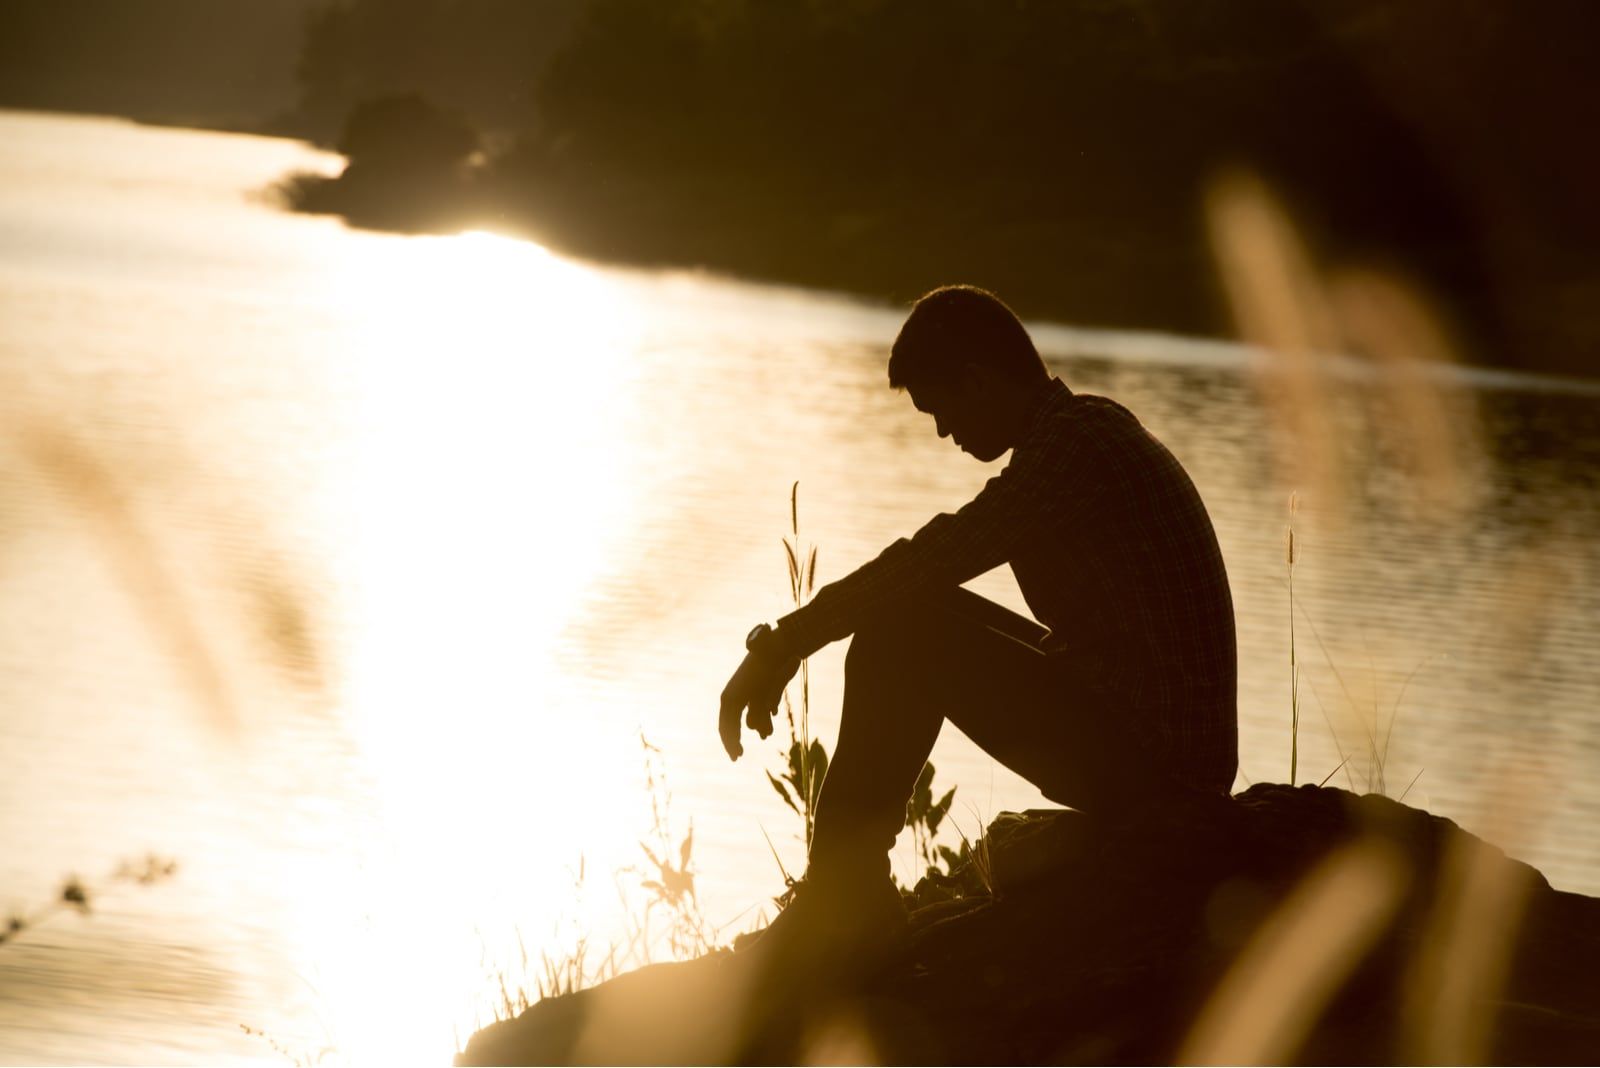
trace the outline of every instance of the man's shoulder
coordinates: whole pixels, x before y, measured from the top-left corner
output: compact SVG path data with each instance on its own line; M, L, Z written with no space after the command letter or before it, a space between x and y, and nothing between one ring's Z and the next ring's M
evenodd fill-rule
M1039 422L1029 444L1022 452L1045 469L1062 471L1086 464L1095 469L1116 469L1128 471L1154 463L1163 469L1168 465L1170 453L1129 408L1114 399L1099 395L1075 392L1059 399Z
M1143 432L1143 425L1130 409L1116 400L1095 394L1073 392L1063 395L1047 414L1045 421L1050 425L1052 436L1100 438L1114 437L1133 432Z
M1121 418L1137 420L1132 411L1120 402L1112 398L1091 393L1073 392L1067 398L1069 405L1076 405L1082 410L1116 416Z

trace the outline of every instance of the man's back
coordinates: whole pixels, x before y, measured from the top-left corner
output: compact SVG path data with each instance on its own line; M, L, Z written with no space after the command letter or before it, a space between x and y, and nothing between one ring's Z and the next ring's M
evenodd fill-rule
M1073 394L1061 385L1027 438L1018 444L1011 463L1035 472L1039 492L1061 498L1043 523L1017 545L1010 562L1030 610L1052 631L1044 647L1073 661L1128 711L1131 728L1154 731L1156 743L1174 758L1174 772L1204 789L1229 789L1236 771L1236 647L1233 609L1225 566L1210 519L1195 487L1178 460L1124 406L1100 396Z

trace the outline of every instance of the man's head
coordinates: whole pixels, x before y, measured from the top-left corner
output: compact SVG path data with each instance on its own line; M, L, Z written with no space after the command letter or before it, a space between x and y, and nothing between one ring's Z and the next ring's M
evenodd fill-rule
M1025 427L1019 424L1050 375L1026 331L1013 312L996 295L973 286L945 286L918 299L892 346L888 369L891 388L907 390L917 408L933 416L940 437L952 437L958 446L981 461L993 460L1013 446Z

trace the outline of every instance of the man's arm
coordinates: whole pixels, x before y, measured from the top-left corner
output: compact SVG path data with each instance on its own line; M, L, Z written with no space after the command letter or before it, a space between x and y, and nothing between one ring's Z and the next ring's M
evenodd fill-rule
M862 613L900 597L944 585L956 585L1005 561L1029 524L1041 521L1026 482L1012 463L957 514L939 514L912 537L895 542L872 561L819 591L808 605L780 619L778 629L758 628L747 641L747 655L722 692L719 708L719 735L731 760L742 756L741 717L764 739L770 734L773 714L801 659L830 641L852 634Z
M820 589L809 604L781 618L778 627L745 659L722 693L718 729L731 759L741 755L740 717L749 708L748 724L763 737L770 733L771 717L800 661L831 641L851 635L865 618L919 593L956 586L1009 560L1019 545L1062 522L1069 514L1096 508L1102 480L1089 477L1098 461L1088 436L1075 432L1070 422L1058 421L1014 455L1007 467L956 513L936 516L908 539L901 539L849 575Z
M1095 507L1096 479L1085 477L1094 459L1084 436L1072 433L1070 424L1057 424L1042 442L1018 455L960 511L937 515L908 539L900 539L850 574L822 588L809 604L781 618L775 632L787 654L804 658L830 642L851 635L865 618L923 592L956 586L1010 560L1019 545L1061 522L1069 513Z

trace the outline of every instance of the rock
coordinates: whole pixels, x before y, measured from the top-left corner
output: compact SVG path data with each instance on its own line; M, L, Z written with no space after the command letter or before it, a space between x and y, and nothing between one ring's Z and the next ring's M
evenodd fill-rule
M924 888L936 902L912 911L909 949L887 965L826 990L791 991L747 1005L749 954L722 952L694 961L647 968L578 994L546 1000L473 1036L457 1063L796 1063L819 1060L967 1063L1136 1063L1206 1060L1339 1062L1456 1061L1590 1063L1600 1049L1600 900L1553 890L1541 874L1443 819L1385 798L1328 788L1259 784L1239 795L1100 821L1064 809L1002 814L987 831L976 863L957 873L956 888Z

